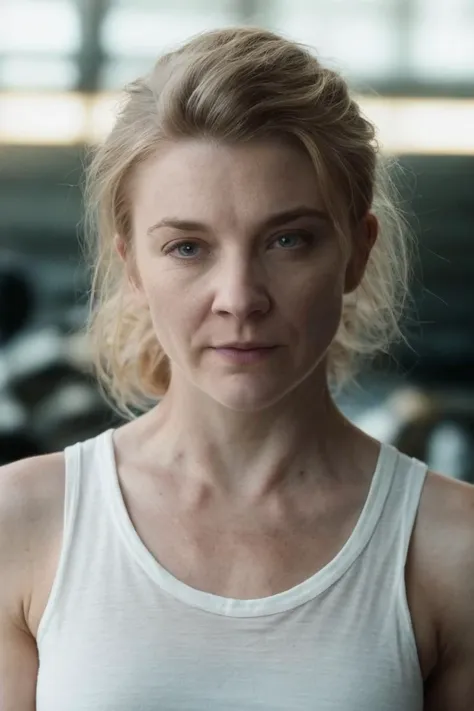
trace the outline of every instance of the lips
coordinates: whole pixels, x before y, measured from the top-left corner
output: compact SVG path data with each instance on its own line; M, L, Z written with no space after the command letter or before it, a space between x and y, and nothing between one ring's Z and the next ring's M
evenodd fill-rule
M239 344L232 343L228 344L224 344L216 347L218 349L222 349L243 350L241 351L248 350L255 350L275 348L277 346L272 345L257 343Z
M220 356L231 363L243 365L262 362L267 358L269 358L272 353L277 350L277 346L267 347L256 347L250 348L246 346L245 348L233 346L235 347L218 347L213 350Z

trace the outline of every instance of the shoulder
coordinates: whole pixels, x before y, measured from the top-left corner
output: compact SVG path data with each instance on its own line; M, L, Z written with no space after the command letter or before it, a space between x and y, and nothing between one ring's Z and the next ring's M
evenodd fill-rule
M421 498L409 553L409 567L411 571L411 594L418 616L415 624L424 618L425 628L430 627L434 648L431 655L433 669L447 662L446 655L454 657L468 655L473 664L474 656L474 486L453 479L429 470Z
M414 541L426 562L430 577L435 589L442 588L444 575L450 571L456 570L460 576L467 567L474 566L474 486L452 479L433 471L428 471L424 488L421 498L414 535ZM456 584L454 580L449 583Z
M63 453L54 453L18 461L0 468L0 577L2 581L0 588L0 615L8 614L17 623L25 627L35 585L40 585L45 562L52 549L57 543L58 532L61 532L64 504L65 461Z

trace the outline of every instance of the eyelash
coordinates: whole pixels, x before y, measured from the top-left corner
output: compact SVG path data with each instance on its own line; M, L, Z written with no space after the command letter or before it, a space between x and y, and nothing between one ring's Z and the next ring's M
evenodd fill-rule
M304 243L302 247L307 247L314 241L315 237L311 233L305 232L288 232L277 237L275 241L277 241L287 236L296 236L301 238ZM195 240L181 240L165 250L164 251L165 255L173 254L175 252L181 247L187 245L199 246L199 243ZM199 258L194 256L189 257L172 255L178 259L190 261L193 259ZM289 248L287 249L283 248L283 251L297 251L298 247L296 248Z

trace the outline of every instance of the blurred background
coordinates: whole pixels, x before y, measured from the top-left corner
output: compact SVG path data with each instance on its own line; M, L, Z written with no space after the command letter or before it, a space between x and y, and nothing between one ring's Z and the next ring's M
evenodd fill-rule
M474 483L474 0L179 0L0 0L0 463L55 450L98 433L120 421L99 394L91 376L86 344L80 333L85 318L89 278L82 259L80 243L82 210L80 187L85 149L104 138L112 123L118 92L125 83L150 68L156 56L198 31L239 23L272 28L313 47L325 62L344 73L366 113L376 122L384 151L400 160L399 186L417 239L419 256L412 286L414 305L403 323L408 341L363 374L358 385L339 397L341 408L365 430L448 475Z

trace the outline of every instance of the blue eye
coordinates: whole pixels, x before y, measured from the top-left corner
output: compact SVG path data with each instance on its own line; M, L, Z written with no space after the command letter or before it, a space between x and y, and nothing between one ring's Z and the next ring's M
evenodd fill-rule
M182 242L175 244L172 248L167 251L167 254L173 253L177 253L177 256L181 258L188 258L196 256L192 249L198 249L198 245L196 243L188 241L182 241Z
M276 241L281 246L288 248L293 248L301 246L301 243L306 246L310 241L311 237L309 234L305 234L294 232L290 233L287 233L278 237Z

